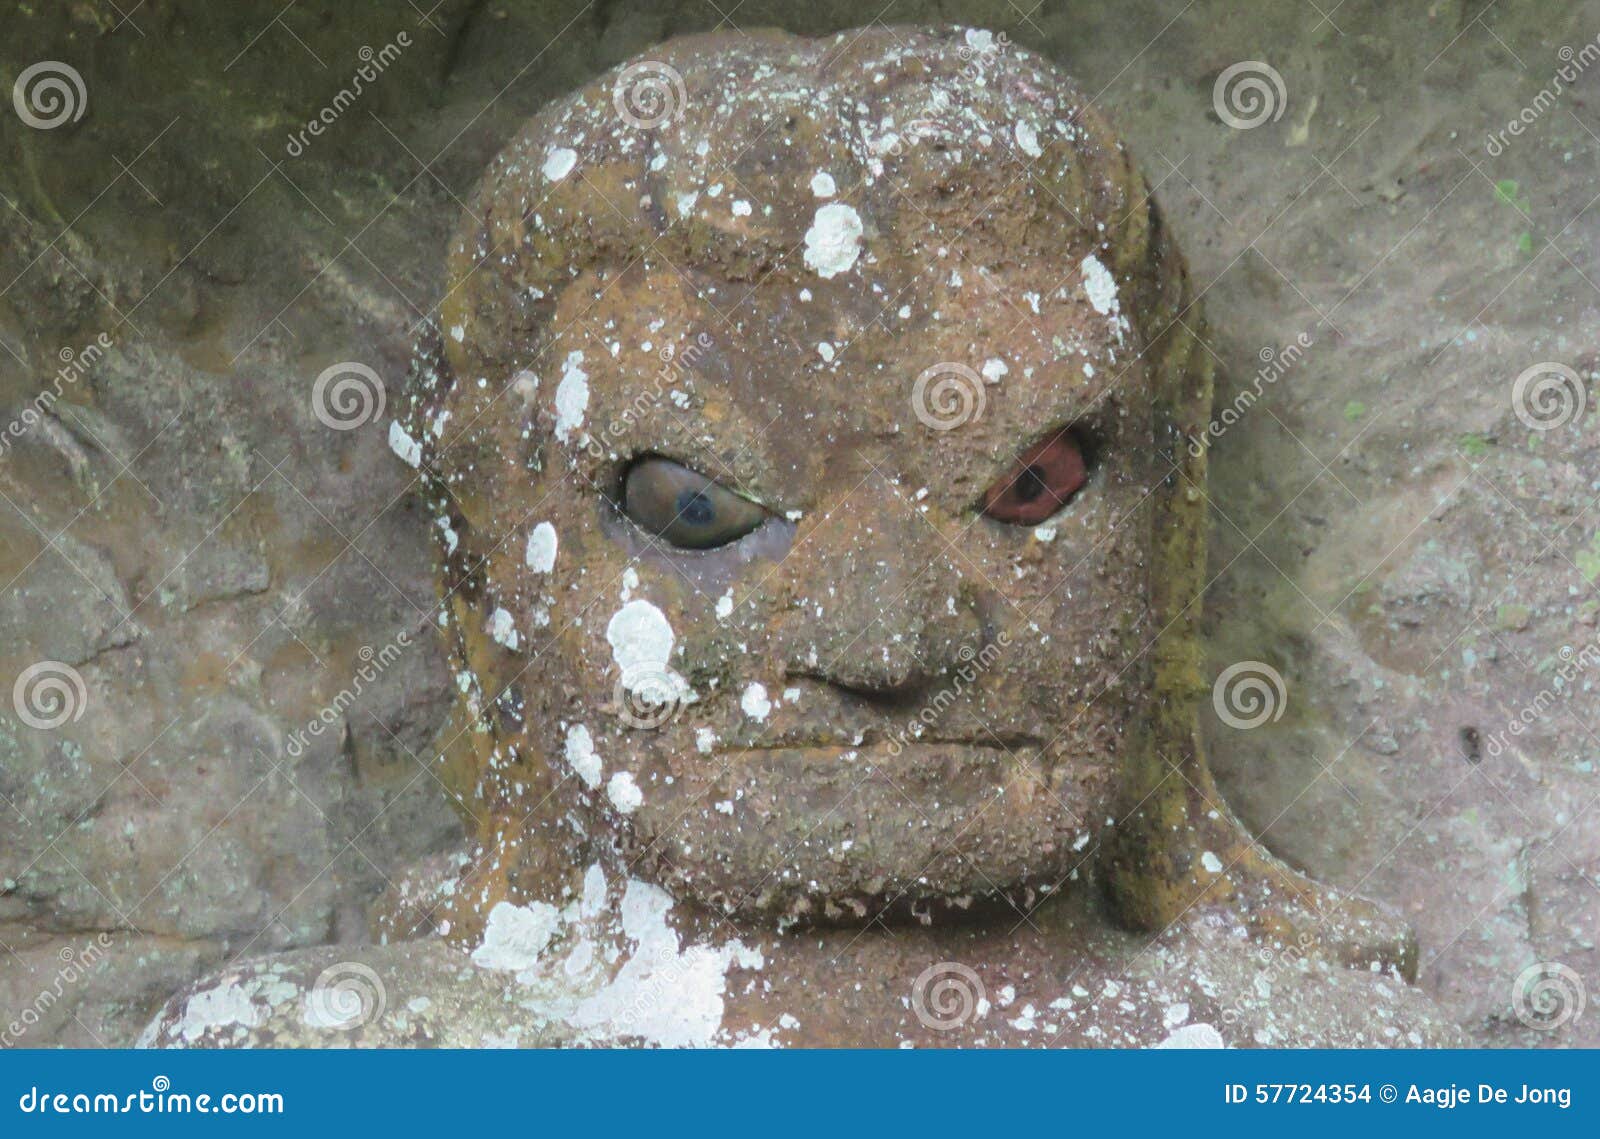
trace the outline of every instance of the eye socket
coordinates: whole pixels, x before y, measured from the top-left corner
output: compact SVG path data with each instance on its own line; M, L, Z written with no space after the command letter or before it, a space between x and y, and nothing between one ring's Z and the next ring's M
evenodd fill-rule
M1074 430L1068 426L1029 447L1018 459L1011 470L984 493L982 513L999 521L1015 525L1033 525L1043 522L1062 508L1088 481L1088 467L1083 448Z
M637 525L678 548L702 550L726 545L757 529L769 514L759 505L691 469L665 458L644 458L631 465L623 477L622 510Z

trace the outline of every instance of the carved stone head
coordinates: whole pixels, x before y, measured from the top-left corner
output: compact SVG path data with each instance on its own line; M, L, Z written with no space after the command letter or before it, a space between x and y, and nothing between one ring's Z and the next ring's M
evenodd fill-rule
M453 245L438 343L390 440L404 459L427 470L443 555L441 622L456 648L461 709L445 768L483 847L466 903L561 897L596 858L715 912L812 921L860 921L886 912L927 920L1064 887L1109 819L1191 751L1203 461L1184 446L1209 406L1209 374L1195 355L1185 271L1124 148L1086 98L1049 63L986 32L877 28L814 41L771 32L676 39L544 109L492 164Z

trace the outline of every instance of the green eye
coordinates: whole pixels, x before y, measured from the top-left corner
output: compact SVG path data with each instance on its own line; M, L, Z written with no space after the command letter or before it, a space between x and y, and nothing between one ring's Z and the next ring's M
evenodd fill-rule
M726 545L755 530L769 515L761 506L692 470L669 460L648 457L633 464L624 475L622 510L636 524L678 548L708 549Z

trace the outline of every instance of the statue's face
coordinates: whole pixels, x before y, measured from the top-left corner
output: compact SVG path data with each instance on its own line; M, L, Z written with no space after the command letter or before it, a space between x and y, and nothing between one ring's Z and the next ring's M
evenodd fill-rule
M528 286L514 270L445 317L459 397L449 431L473 422L452 465L471 556L487 558L467 656L510 685L495 723L507 764L551 764L564 827L601 846L615 842L635 874L720 910L849 919L896 905L920 914L1002 892L1059 887L1085 859L1108 815L1118 757L1146 712L1152 493L1172 467L1154 437L1150 376L1126 314L1135 290L1109 273L1117 252L1102 233L1084 232L1049 258L996 241L1035 208L1023 190L996 200L978 226L890 209L891 187L858 190L859 171L769 138L759 197L733 176L688 208L712 237L790 249L775 265L748 272L687 242L630 259L584 258L566 284L540 290L538 327L518 328ZM581 179L610 200L680 200L687 177L645 150L617 162L567 168L559 134L525 143L507 217L563 209L547 182ZM492 809L516 818L520 783L488 770L477 783ZM911 169L905 190L936 192Z

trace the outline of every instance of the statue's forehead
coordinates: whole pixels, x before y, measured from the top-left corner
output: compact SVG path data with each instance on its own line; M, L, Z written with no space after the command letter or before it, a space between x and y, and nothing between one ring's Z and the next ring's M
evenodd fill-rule
M526 369L540 382L508 419L547 423L558 445L577 446L621 415L600 449L617 458L651 449L694 452L686 443L756 451L885 440L880 450L925 449L929 465L998 477L1023 445L1115 399L1142 415L1161 376L1139 358L1137 298L1149 294L1147 235L1137 223L1140 184L1110 129L1048 63L974 33L867 33L855 41L694 40L663 45L661 64L683 81L683 91L665 96L674 113L643 128L624 115L632 65L539 115L498 161L452 255L452 288L445 304L446 360L469 384L457 394L457 423L477 422L480 401ZM660 414L628 411L640 399Z
M789 432L804 437L886 432L928 436L935 446L949 429L928 424L957 414L950 401L965 401L973 411L960 426L996 439L1025 440L1086 414L1114 392L1127 403L1142 399L1149 381L1114 293L1105 295L1110 272L1099 262L985 268L948 250L929 265L883 265L854 283L772 275L756 283L722 280L702 267L640 261L621 271L585 273L558 297L544 358L549 361L580 351L598 412L612 411L669 382L677 410L704 424L763 430L776 417Z

